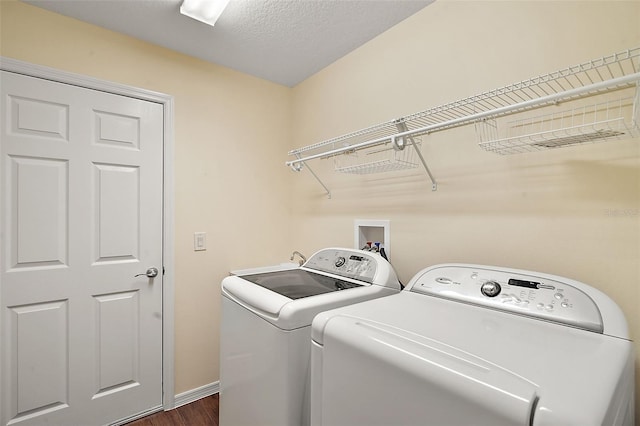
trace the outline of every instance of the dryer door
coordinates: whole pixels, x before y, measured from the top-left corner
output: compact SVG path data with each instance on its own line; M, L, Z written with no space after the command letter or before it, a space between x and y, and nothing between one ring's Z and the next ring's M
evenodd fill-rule
M502 425L529 424L537 399L535 385L518 376L487 361L442 342L379 323L346 316L336 316L329 320L324 330L323 346L314 349L313 364L314 383L321 379L320 393L312 396L312 419L315 425L413 425L417 424L456 425L468 424L497 426Z

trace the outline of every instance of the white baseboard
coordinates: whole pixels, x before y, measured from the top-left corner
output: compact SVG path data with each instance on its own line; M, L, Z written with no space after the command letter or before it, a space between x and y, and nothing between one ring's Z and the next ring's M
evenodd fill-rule
M220 381L214 382L191 390L175 395L175 401L174 408L194 402L205 397L219 393L220 387Z

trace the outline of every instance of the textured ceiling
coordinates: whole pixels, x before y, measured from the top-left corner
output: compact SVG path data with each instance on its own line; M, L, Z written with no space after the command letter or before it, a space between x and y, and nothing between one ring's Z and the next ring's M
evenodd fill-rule
M181 0L21 0L26 3L87 22L268 80L292 87L426 6L434 0L232 0L214 28L179 14Z

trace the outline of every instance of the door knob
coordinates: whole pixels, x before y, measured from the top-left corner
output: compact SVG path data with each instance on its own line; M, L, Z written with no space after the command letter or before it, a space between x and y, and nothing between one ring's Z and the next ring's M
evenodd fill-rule
M153 267L151 267L147 269L145 273L136 274L134 277L142 276L144 275L148 277L149 278L153 278L157 276L159 272L157 268Z

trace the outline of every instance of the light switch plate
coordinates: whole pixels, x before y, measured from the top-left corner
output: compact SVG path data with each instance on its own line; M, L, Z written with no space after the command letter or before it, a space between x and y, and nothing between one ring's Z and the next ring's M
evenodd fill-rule
M194 233L194 251L201 251L206 250L206 232L198 232Z

